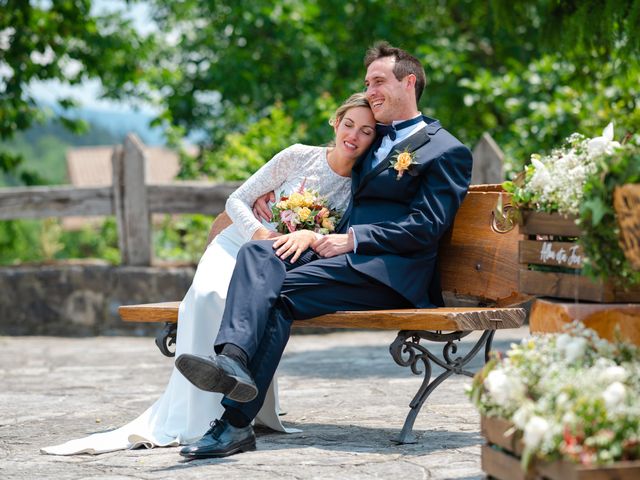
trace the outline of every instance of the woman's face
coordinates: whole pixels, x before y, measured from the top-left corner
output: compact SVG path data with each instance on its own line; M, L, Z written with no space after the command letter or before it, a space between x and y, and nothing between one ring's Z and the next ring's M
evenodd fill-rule
M362 155L369 147L375 139L375 120L370 108L366 107L353 107L346 111L344 115L334 127L336 148L341 158L355 159Z

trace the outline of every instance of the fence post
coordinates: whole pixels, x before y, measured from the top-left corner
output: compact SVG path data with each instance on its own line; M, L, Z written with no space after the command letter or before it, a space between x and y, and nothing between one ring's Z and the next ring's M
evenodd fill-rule
M504 179L503 166L504 154L491 136L491 135L485 132L476 146L473 151L473 166L471 184L494 184L501 183Z
M121 254L121 261L122 265L146 266L150 265L152 257L151 240L151 225L146 193L145 175L146 161L141 141L133 134L128 134L125 138L122 147L116 147L112 157L113 175L114 205L118 230L119 246Z

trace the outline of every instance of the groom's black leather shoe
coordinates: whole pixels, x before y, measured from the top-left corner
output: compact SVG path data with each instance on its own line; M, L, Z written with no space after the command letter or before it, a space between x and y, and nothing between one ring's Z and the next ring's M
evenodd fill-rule
M257 396L258 390L254 381L246 368L234 359L225 355L219 355L214 357L190 354L183 354L176 359L175 366L191 383L202 390L222 393L230 399L242 403L251 401Z
M183 447L180 451L180 455L192 459L216 457L225 457L237 453L253 450L256 448L256 441L253 429L250 425L243 428L234 427L225 420L216 420L211 423L211 428L194 444Z

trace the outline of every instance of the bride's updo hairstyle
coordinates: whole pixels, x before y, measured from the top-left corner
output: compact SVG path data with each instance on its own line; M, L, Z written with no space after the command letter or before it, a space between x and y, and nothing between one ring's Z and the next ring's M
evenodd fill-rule
M341 121L344 116L349 109L356 107L363 107L370 108L370 105L364 93L359 92L352 95L339 106L334 113L330 119L329 124L333 127L337 126Z

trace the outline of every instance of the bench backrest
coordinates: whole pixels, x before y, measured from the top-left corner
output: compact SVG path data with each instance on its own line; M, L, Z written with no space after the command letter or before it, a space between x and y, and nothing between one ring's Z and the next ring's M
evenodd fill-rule
M471 187L456 216L452 228L441 238L439 254L442 290L460 296L469 296L487 303L496 303L505 306L512 302L517 303L523 299L518 294L518 241L522 238L516 227L505 233L499 233L492 228L493 220L493 212L501 196L504 205L509 204L509 198L499 185L477 185Z
M498 233L492 229L493 211L501 195L504 204L508 204L508 197L499 185L480 185L471 187L455 218L453 226L441 239L439 257L442 287L444 291L459 297L471 297L483 302L505 306L511 303L516 303L521 299L517 296L518 286L518 241L521 237L516 228L506 233ZM223 229L232 222L224 211L214 221L209 236L209 242Z

